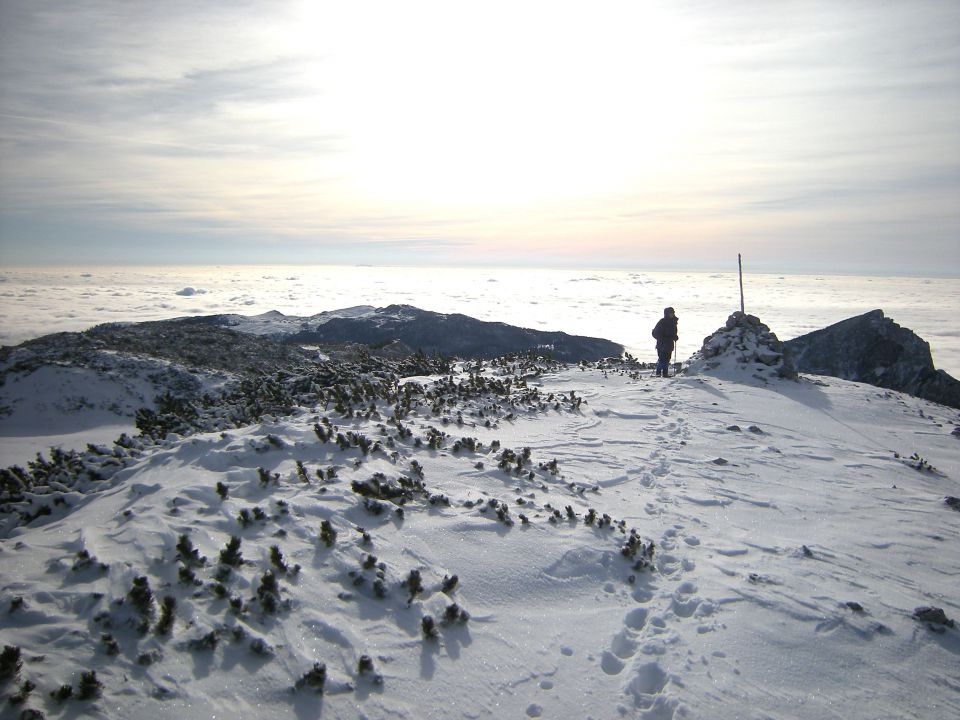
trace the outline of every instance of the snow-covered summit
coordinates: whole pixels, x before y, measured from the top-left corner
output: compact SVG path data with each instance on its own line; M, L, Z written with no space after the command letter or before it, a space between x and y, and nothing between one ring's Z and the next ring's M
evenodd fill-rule
M750 376L763 380L775 378L797 379L797 371L789 357L785 355L783 345L772 331L755 316L738 311L731 314L724 326L705 339L701 349L692 356L685 370L686 374L704 374L724 376Z
M960 648L956 501L960 448L952 435L957 413L920 399L848 381L765 383L705 376L661 382L630 362L566 365L526 360L456 363L442 370L372 374L366 365L333 378L271 377L228 408L170 403L166 416L181 415L185 430L119 440L0 472L0 488L10 495L7 532L0 529L0 717L205 718L224 715L274 719L591 718L598 720L793 718L797 720L956 717L960 712L955 667ZM296 406L251 418L232 411L272 401L278 393Z

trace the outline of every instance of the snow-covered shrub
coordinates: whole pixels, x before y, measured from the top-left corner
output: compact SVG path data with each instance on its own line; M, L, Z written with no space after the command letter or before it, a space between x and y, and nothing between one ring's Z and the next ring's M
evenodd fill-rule
M299 690L305 687L314 689L322 695L327 677L326 664L318 662L314 664L313 668L303 675L295 684L295 688Z
M241 538L232 535L226 546L221 550L219 558L220 563L232 567L238 567L243 563L242 554L240 550Z
M424 615L421 622L421 630L425 639L430 640L434 639L439 635L439 631L436 625L436 623L433 617L429 615Z
M256 590L256 595L263 611L268 614L276 613L279 608L280 594L280 588L275 574L270 569L264 573Z
M91 670L82 672L78 686L77 699L82 701L99 697L103 684L97 677L95 671Z
M409 594L408 602L412 602L414 598L424 590L421 573L417 568L410 571L410 572L406 580L402 583L406 588Z
M176 606L176 599L170 595L164 597L161 603L161 613L160 618L155 627L155 633L158 635L168 635L171 631L174 620L174 614Z
M199 555L199 551L194 547L188 535L180 534L176 547L178 557L186 566L203 565L206 563L206 558Z
M320 534L319 538L327 547L331 547L335 544L338 532L333 527L329 520L322 520L321 525Z
M20 672L22 665L22 654L21 647L6 645L0 655L0 681L6 681L15 678Z
M148 578L145 576L139 576L134 578L131 589L127 594L126 598L138 613L140 617L140 622L138 625L138 630L141 634L145 634L154 610L154 598L152 589L150 587Z

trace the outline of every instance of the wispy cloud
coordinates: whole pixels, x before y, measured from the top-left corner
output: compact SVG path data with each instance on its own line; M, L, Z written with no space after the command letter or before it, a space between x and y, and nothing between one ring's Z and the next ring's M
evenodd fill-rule
M260 238L325 257L365 245L363 256L405 248L420 259L428 246L446 261L484 256L514 257L520 245L536 257L580 258L584 263L636 263L674 251L676 263L730 253L746 242L772 262L803 254L801 237L826 249L844 247L852 263L875 238L885 238L883 262L902 263L939 252L960 268L958 196L960 173L960 6L951 1L907 4L865 2L611 2L590 10L567 3L486 4L469 9L438 2L376 3L360 8L293 2L140 3L88 0L69 4L11 2L0 4L0 260L42 252L54 226L86 236L96 229L121 244L160 231L226 249L232 239Z

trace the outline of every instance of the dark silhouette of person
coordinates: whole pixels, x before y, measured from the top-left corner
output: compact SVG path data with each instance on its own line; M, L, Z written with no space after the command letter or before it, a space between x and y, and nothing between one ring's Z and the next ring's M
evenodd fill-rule
M670 361L678 336L678 319L673 307L666 307L664 311L664 316L657 323L652 332L653 336L656 340L656 348L658 356L655 373L656 377L668 377Z

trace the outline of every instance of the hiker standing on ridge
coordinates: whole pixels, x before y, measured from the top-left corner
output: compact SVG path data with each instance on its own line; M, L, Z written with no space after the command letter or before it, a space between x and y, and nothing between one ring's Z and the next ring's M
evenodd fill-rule
M664 311L664 317L659 320L651 333L656 340L656 348L658 356L655 373L657 377L669 377L668 372L671 358L678 336L678 320L673 307L666 307Z

